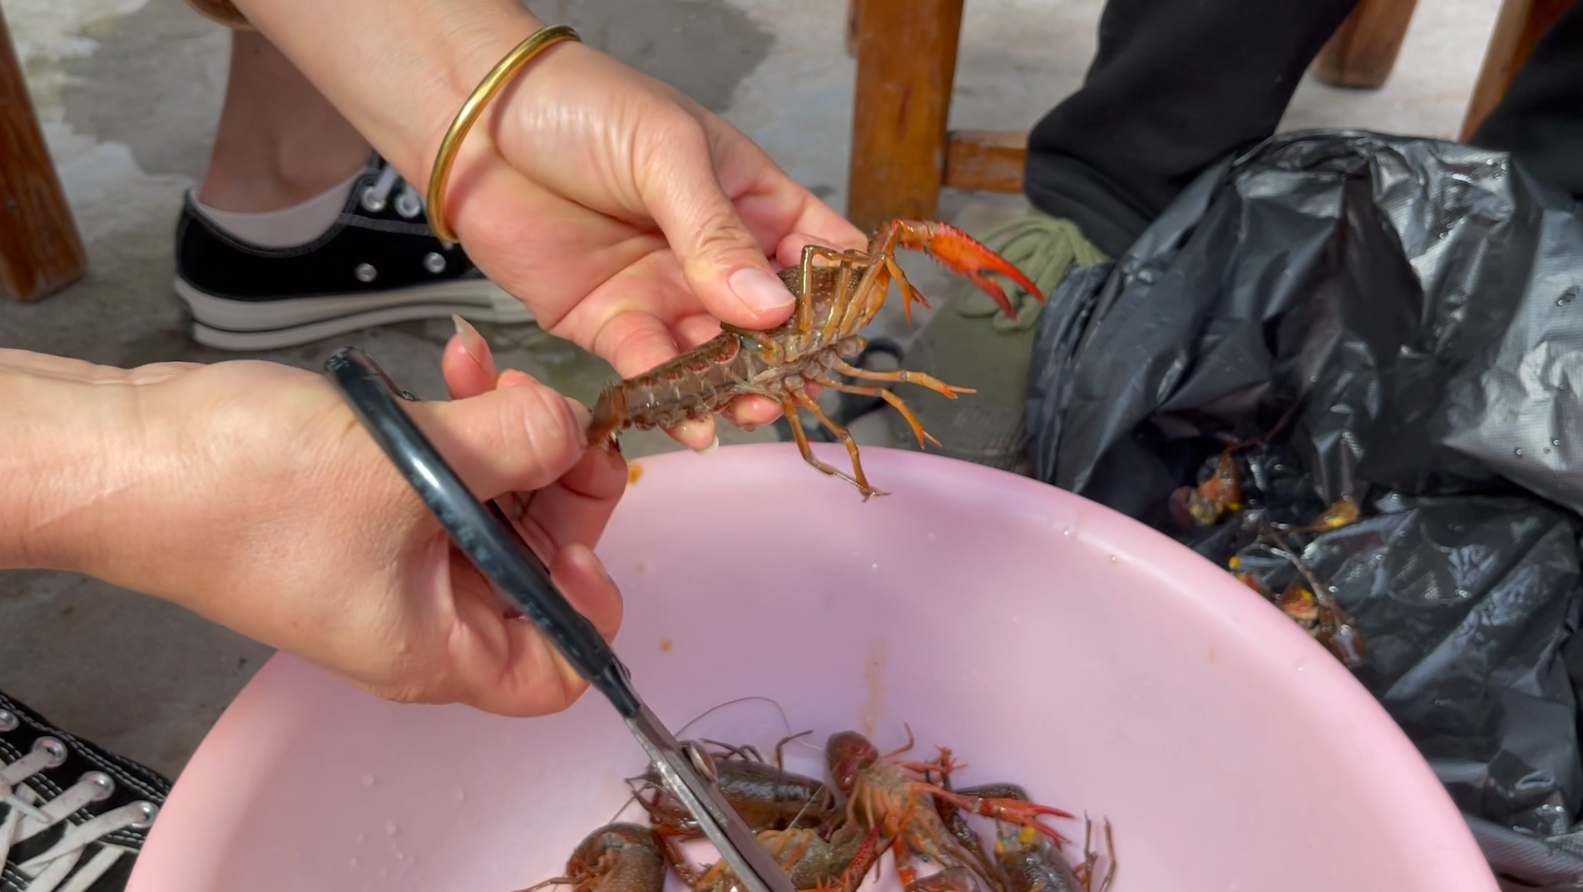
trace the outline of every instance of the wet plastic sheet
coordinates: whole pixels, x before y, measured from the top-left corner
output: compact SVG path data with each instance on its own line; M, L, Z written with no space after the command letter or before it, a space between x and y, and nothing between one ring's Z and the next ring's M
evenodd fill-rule
M1583 879L1583 846L1565 844L1583 806L1583 768L1574 683L1583 676L1583 644L1572 639L1583 609L1579 541L1583 519L1583 208L1495 153L1442 142L1354 132L1313 132L1280 136L1203 175L1115 264L1070 275L1042 316L1030 382L1028 423L1036 475L1166 530L1217 562L1252 572L1277 593L1300 569L1258 539L1264 522L1302 527L1344 497L1361 505L1363 520L1334 531L1290 536L1291 550L1355 621L1368 650L1354 673L1384 704L1436 769L1501 872L1535 885ZM1172 491L1204 480L1229 442L1270 437L1236 453L1246 509L1208 528L1185 530L1170 512ZM1551 838L1541 859L1518 843Z

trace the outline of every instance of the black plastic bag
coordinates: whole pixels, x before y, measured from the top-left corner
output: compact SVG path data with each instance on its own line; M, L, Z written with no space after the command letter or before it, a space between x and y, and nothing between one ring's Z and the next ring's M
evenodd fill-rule
M1583 784L1574 678L1583 677L1583 644L1572 642L1583 608L1583 519L1583 209L1497 153L1443 142L1348 131L1284 134L1206 173L1112 266L1079 271L1064 282L1041 317L1027 406L1035 475L1167 531L1224 566L1236 566L1272 593L1317 583L1354 622L1366 649L1354 670L1418 746L1491 849L1490 826L1530 838L1563 838L1578 820ZM1173 492L1204 480L1231 444L1246 503L1215 524L1187 529L1172 510ZM1339 529L1300 531L1343 502L1361 507L1362 520ZM1296 562L1269 543L1272 525Z

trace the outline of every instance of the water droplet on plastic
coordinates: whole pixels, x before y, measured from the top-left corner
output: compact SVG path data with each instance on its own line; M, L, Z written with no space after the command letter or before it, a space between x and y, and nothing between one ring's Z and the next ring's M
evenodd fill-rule
M1328 591L1333 594L1337 593L1338 589L1335 585L1328 586Z
M1455 591L1456 596L1460 598L1464 598L1468 597L1470 593L1467 589L1459 587Z
M454 790L454 795L457 802L464 802L466 799L466 791L459 787Z
M385 832L387 836L392 836L396 835L398 828L394 822L387 821L384 828Z
M1513 450L1514 456L1520 459L1523 457L1523 450L1520 448L1516 448Z
M1551 440L1551 445L1555 447L1559 447L1561 445L1561 441L1558 437Z
M1110 563L1114 564L1119 563L1119 556L1114 554L1109 556Z
M1301 673L1306 671L1306 667L1300 664L1295 667L1297 672Z
M1067 528L1062 530L1063 536L1067 537L1071 537L1074 533L1073 529Z
M370 774L365 774L361 776L361 783L366 787L370 787L374 785L375 781L375 777Z
M349 861L349 867L355 868L359 865L359 861L356 857L352 857Z
M878 569L878 565L877 563L873 563L871 567L872 570L877 571Z

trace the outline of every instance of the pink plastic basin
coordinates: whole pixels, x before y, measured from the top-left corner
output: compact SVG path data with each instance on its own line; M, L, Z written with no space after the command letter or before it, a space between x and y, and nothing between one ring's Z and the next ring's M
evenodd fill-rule
M1041 802L1112 819L1120 865L1113 892L1495 892L1496 884L1453 804L1404 735L1345 669L1268 604L1186 549L1111 510L1027 479L937 457L871 448L863 452L872 481L894 495L863 504L853 488L812 471L789 444L647 458L599 550L626 595L626 622L616 644L643 695L674 730L710 707L739 697L773 697L788 717L763 700L724 707L687 733L768 748L785 733L813 729L812 744L788 746L788 767L823 777L820 746L837 729L867 730L883 750L900 746L910 723L923 759L945 744L968 766L956 782L1019 781ZM388 705L288 657L276 657L242 693L196 753L159 817L130 885L131 892L302 892L352 890L510 892L558 874L577 841L615 814L628 793L622 779L644 768L642 753L603 700L589 695L562 716L512 721L461 708ZM842 465L844 450L824 446L822 457ZM1081 823L1060 821L1056 826L1081 840ZM895 886L887 857L880 884Z

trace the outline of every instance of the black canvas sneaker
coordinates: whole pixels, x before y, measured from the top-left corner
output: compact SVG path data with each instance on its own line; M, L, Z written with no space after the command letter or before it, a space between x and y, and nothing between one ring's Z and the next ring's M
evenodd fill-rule
M461 315L473 321L510 324L534 320L524 305L483 277L459 245L444 246L429 227L421 196L376 154L367 169L358 177L336 222L317 239L297 247L275 248L254 245L230 235L202 214L189 191L176 229L176 293L191 318L191 333L198 342L218 349L252 351L296 346L364 328L406 321Z
M152 770L64 732L18 702L0 692L0 890L7 892L123 892L150 828L168 794L171 783Z

